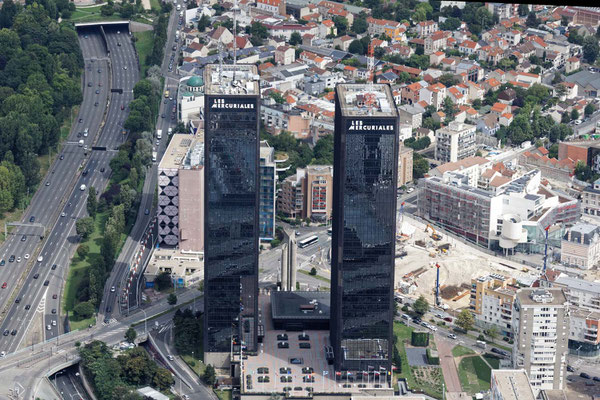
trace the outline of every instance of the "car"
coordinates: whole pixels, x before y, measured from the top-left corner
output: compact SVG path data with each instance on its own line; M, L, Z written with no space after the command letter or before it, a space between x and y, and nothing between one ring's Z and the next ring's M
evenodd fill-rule
M101 93L100 92L100 90L98 89L94 92L97 94Z
M52 298L55 299L57 299L57 294L53 294Z
M35 216L31 216L29 220L30 223L33 223L35 220Z
M121 107L121 110L124 110L124 105L121 105L120 109Z
M56 314L57 312L57 310L56 309L52 309L51 312L52 314Z
M118 46L120 47L121 46L121 42L118 42L117 45Z
M290 361L291 364L298 365L303 363L302 359L300 358L291 358Z
M97 107L99 104L99 102L95 102L94 105L95 106Z
M30 303L29 305L28 303L25 307L25 310L29 310L31 307Z
M97 84L99 85L97 86L102 87L102 83L101 82Z
M451 322L454 320L450 317L446 317L442 319L447 322Z
M582 372L581 374L580 372L580 377L586 379L591 379L591 376L588 374L584 372Z
M0 266L4 266L6 262L5 261L3 258L0 262Z
M123 69L126 70L129 68L126 66L124 66Z
M173 45L172 50L175 51L177 50L177 45Z
M49 284L49 280L46 280L43 285L46 286L50 285Z
M106 324L109 324L110 321L108 317L107 317L102 321Z
M111 306L107 306L106 308L106 312L109 313L112 311L112 307Z
M82 123L83 121L82 117L81 119L80 117L78 120L78 123Z
M38 262L42 262L43 260L43 256L39 256L37 259Z
M574 121L575 126L576 125L580 125L582 122L582 120L578 120L580 119Z
M306 341L310 340L310 336L304 333L299 335L298 336L298 340L302 341Z
M53 264L51 268L51 270L55 270L57 268L57 264Z
M9 263L11 263L15 261L15 255L11 255L9 258Z
M63 211L61 214L61 217L65 217L66 215L65 211L64 213Z
M115 292L116 290L115 286L112 286L110 290L110 292Z
M45 186L50 186L50 182L48 180L45 184Z
M14 328L11 332L11 335L14 336L17 334L17 330L15 329Z
M456 340L454 339L457 339L457 336L454 334L451 333L447 335L448 338Z
M289 348L289 343L287 342L278 342L278 346L277 347L281 349L285 349Z
M61 154L59 158L60 160L64 160L64 155Z
M299 348L302 349L309 349L311 348L311 344L308 342L301 342L303 343L299 343Z
M103 167L101 168L100 169L101 174L102 173L105 172L105 168Z
M283 341L287 341L288 339L288 335L284 333L285 334L278 334L277 336L277 340Z
M593 381L600 382L600 377L596 376L595 375L592 379Z
M20 303L21 299L19 296L17 299L16 297L15 303L18 304Z
M7 282L4 282L1 287L3 288L1 289L6 289L7 287Z
M84 38L87 39L88 37L88 35L84 35Z
M161 114L161 118L165 118L165 114L163 114L165 113Z
M82 172L82 176L84 176L84 177L88 175L89 171L90 170L85 170Z
M98 69L97 72L100 73L101 73L101 69Z
M21 240L22 242L26 241L27 237L26 235L22 235Z
M173 356L169 354L168 356L167 354L167 359L171 361L175 360L174 359L174 357Z
M566 369L567 369L568 372L574 372L575 370L571 365L567 365Z
M51 330L52 329L51 325L47 325L46 328L47 330Z
M8 329L4 331L3 334L4 336L8 336L10 333L10 332Z
M35 273L37 274L34 274L33 279L38 279L39 277L39 273Z
M24 255L24 257L26 260L30 258L30 256L28 253Z
M144 214L145 215L149 215L149 209L145 209Z
M415 188L412 187L408 188L407 192L410 193L411 193L415 190L413 189Z

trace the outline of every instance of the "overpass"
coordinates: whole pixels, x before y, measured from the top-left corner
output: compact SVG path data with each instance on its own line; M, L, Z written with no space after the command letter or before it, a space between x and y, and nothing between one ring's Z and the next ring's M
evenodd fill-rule
M80 23L76 23L75 26L77 28L93 27L107 25L119 25L128 24L131 22L128 20L122 20L120 21L100 21L96 22Z
M34 398L40 384L50 375L80 361L78 348L74 345L77 341L83 345L98 339L111 346L124 340L125 332L132 324L142 338L147 327L144 322L150 319L156 318L161 321L168 321L172 319L172 313L178 308L192 301L199 294L195 288L178 294L180 305L173 307L167 304L166 299L144 310L145 314L139 312L123 319L109 324L98 324L91 328L67 333L42 343L30 346L8 355L0 361L0 381L12 383L9 385L0 385L0 399L29 399ZM20 387L19 396L15 397L13 387Z

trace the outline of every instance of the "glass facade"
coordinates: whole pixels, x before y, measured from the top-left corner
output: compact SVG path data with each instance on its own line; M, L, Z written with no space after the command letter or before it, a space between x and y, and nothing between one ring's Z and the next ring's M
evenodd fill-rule
M254 96L212 96L206 95L205 124L205 283L204 352L229 352L232 338L240 338L251 352L256 349L258 278L258 244L259 240L258 209L259 171L258 98Z
M276 169L274 163L268 164L263 160L261 160L260 173L261 177L260 192L260 208L259 212L260 234L260 238L270 240L274 238L275 226L275 201Z
M334 349L336 370L367 371L380 368L390 372L393 340L392 331L394 305L393 296L395 245L397 159L397 118L347 118L336 114L335 162L332 252L332 303L331 336ZM393 129L375 130L353 130L352 126L364 126L393 126Z

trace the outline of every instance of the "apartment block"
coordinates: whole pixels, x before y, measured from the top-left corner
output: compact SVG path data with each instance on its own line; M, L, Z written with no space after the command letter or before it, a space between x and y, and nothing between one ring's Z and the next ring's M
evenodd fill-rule
M448 126L441 128L436 131L436 136L435 159L444 162L455 162L475 155L477 148L475 140L476 134L476 126L468 124L452 121Z
M203 135L201 131L198 135L178 134L172 135L170 143L161 160L158 167L158 207L157 212L158 234L158 244L162 247L177 247L189 251L202 251L204 247L203 223L204 219L204 166L204 144Z
M287 217L304 219L308 218L314 221L328 221L331 217L332 210L333 182L333 166L325 166L311 165L304 168L298 168L295 174L286 178L281 185L281 189L277 198L277 212L281 213Z
M600 179L596 179L591 187L587 187L583 189L582 194L582 199L581 201L582 205L583 213L595 216L600 216Z
M267 141L261 141L260 146L260 180L259 203L259 235L261 240L273 240L275 233L275 214L276 185L277 181L276 166L274 155L274 148L270 146Z
M406 147L401 144L400 146L398 158L398 187L405 185L413 180L413 148Z
M412 129L416 129L420 127L422 123L422 115L423 113L421 108L408 104L406 104L398 107L400 122L402 124L406 124L410 125Z
M569 322L568 302L561 288L550 288L546 289L534 288L526 288L518 291L515 299L513 324L515 331L515 341L513 347L513 368L524 368L529 377L531 385L536 395L542 390L563 390L566 371L566 359L568 350Z
M491 372L491 377L490 400L536 400L536 397L531 387L527 373L524 369L513 370L499 369L493 369Z
M565 234L561 243L561 263L583 269L590 269L597 264L600 259L600 226L584 223L579 223L570 228Z
M511 278L497 274L492 274L471 280L470 309L476 319L477 324L485 328L494 325L498 328L500 335L508 337L512 337L513 333L512 321L513 317L513 306L517 291L519 287L515 278Z

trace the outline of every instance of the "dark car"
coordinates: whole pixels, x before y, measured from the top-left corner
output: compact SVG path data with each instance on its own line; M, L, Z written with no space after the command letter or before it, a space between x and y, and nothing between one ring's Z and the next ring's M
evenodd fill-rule
M574 372L575 370L571 365L567 365L566 369L567 369L568 372Z
M11 335L14 336L17 334L17 330L15 329L14 328L11 332Z
M39 273L35 273L37 274L34 274L33 279L38 279L39 277Z
M64 155L61 154L60 159L61 160L65 159L64 158Z
M285 334L278 334L277 336L277 340L286 341L288 340L288 335L284 333Z
M97 73L101 73L101 69L96 70L99 72Z
M108 322L110 321L108 317L106 317L103 322L106 324L110 323Z
M44 286L48 286L49 284L49 280L47 280L44 282Z
M278 348L282 349L286 349L289 348L289 343L287 342L279 342L278 344Z
M99 92L101 91L97 89L95 92L97 94L101 93Z
M0 262L0 266L4 266L6 262L5 261L3 258Z
M595 375L592 379L593 381L600 382L600 377L596 376Z
M292 358L291 360L290 358L290 363L292 364L299 365L297 364L302 364L302 362L303 362L301 358Z
M106 308L106 312L109 313L112 311L112 307L111 306L107 306Z
M27 237L26 235L22 235L21 240L22 241L24 241L22 242L26 241Z
M81 123L83 122L83 119L81 118L79 118L78 122Z
M303 342L299 344L299 348L304 349L310 349L311 347L310 343L306 342Z
M101 174L102 173L105 172L105 168L103 167L101 168L100 169Z
M31 216L29 220L30 223L33 223L35 220L35 216Z
M298 340L302 341L306 341L310 340L310 336L306 334L301 334L298 336Z
M149 210L147 209L145 209L144 213L145 215L149 215ZM285 339L280 339L283 340L287 340Z
M52 314L56 314L57 312L57 310L56 309L52 309L51 312Z
M9 258L9 262L11 263L14 262L15 258L15 255L11 255Z
M8 329L3 332L3 336L7 336L11 333L10 332Z
M84 176L84 177L88 174L89 170L86 170L82 172L82 176Z
M20 303L21 299L20 297L16 299L15 302L15 303L19 304L17 303Z
M580 377L586 379L590 379L591 377L590 375L584 372L582 372L581 374L580 372Z
M57 268L57 264L53 264L51 268L51 270L55 270Z
M29 304L25 306L25 310L29 310L31 307L31 305Z

